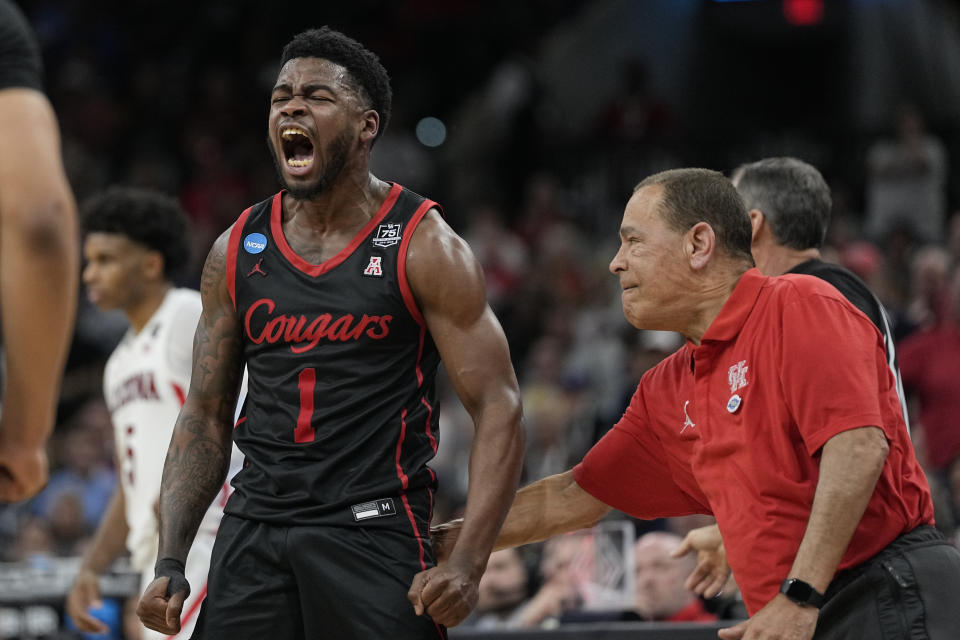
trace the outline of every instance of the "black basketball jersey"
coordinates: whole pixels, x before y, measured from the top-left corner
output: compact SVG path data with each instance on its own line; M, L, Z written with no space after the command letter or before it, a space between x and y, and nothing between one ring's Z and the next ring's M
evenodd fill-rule
M245 456L244 466L232 482L236 490L225 510L233 515L278 524L373 522L388 515L413 520L410 504L415 502L416 520L427 523L437 478L426 463L436 455L438 415L434 382L440 357L413 297L405 273L406 252L412 233L429 209L438 205L394 183L379 211L340 253L319 265L308 263L292 251L282 231L282 193L249 208L237 220L228 241L227 280L240 322L249 377L248 394L235 430L235 441Z

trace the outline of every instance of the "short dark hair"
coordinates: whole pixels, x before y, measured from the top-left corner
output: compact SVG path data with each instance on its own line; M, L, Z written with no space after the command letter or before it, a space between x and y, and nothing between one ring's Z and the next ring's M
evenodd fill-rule
M187 265L190 255L187 215L175 199L156 191L133 187L115 186L86 200L81 208L80 223L84 235L97 232L120 234L139 244L162 254L164 261L164 275L167 279Z
M381 118L376 140L385 131L390 119L392 103L392 93L389 76L376 54L367 49L359 42L327 26L317 29L309 29L298 34L284 47L281 59L281 67L292 59L308 57L326 59L347 69L351 78L357 85L358 94Z
M748 210L757 209L763 213L778 244L799 250L822 247L830 221L832 201L829 187L820 172L812 165L792 157L774 157L738 166L732 176Z
M730 181L720 172L698 168L684 168L665 171L647 177L635 187L634 193L647 186L660 185L664 187L661 208L665 221L677 231L685 232L701 221L709 224L717 237L718 247L732 257L746 259L752 266L753 260L751 252L752 228L742 199Z

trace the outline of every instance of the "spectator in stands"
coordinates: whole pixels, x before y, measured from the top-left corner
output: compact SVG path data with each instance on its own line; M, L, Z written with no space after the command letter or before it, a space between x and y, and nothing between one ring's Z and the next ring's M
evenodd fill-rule
M523 239L504 224L502 213L495 205L481 205L474 208L468 217L469 225L464 236L483 268L487 289L488 300L494 310L498 310L505 300L514 294L519 284L526 274L526 269L529 262L529 251Z
M86 542L89 529L85 526L83 514L84 509L83 498L79 492L71 488L65 488L57 493L52 500L50 508L49 519L54 554L60 557L71 557L81 554L83 546Z
M634 544L634 574L635 578L633 606L621 611L598 612L580 611L567 612L560 622L656 621L661 622L710 622L718 620L720 616L708 609L701 598L685 586L686 576L693 571L697 563L692 556L674 557L674 553L681 547L683 539L674 533L659 531L651 531L640 536ZM722 604L724 609L733 611L736 601L726 597L722 602L714 600L714 604ZM736 614L724 617L733 618L746 618L746 612L735 609ZM734 582L730 578L728 592L736 591Z
M960 457L956 457L949 467L947 481L952 500L952 506L954 518L951 524L954 529L950 537L955 546L960 547Z
M919 423L924 435L927 471L940 475L944 481L948 472L960 457L960 428L957 423L957 416L960 411L960 394L957 389L960 378L960 265L953 268L946 299L945 312L941 321L906 338L899 346L901 371L905 388L914 394L919 403ZM955 492L952 500L958 500Z
M65 428L66 433L59 442L63 467L53 472L48 485L30 504L30 509L33 514L48 518L52 517L53 507L62 493L74 493L79 497L82 511L82 525L86 531L92 531L100 519L113 492L114 474L105 456L102 440L104 432L103 421L109 421L109 415L100 399L88 401L76 414Z
M491 554L484 574L479 583L479 597L474 613L463 623L465 627L480 629L511 629L518 628L527 602L530 579L521 550L514 547L497 551Z
M880 241L902 224L915 236L927 241L937 241L941 236L945 219L947 154L941 141L926 132L922 115L915 106L909 105L902 108L898 116L896 138L878 140L867 152L867 232Z
M946 247L954 263L960 260L960 211L955 211L948 221L946 239Z
M583 595L580 590L584 559L584 537L576 534L552 537L544 543L540 564L541 586L524 607L517 620L517 627L522 628L540 627L545 628L553 628L559 625L565 615L578 611L583 603Z
M912 257L910 264L910 286L903 321L902 335L905 336L917 330L928 328L938 324L944 312L945 296L947 288L947 281L951 265L951 255L939 245L927 245L918 250Z
M681 545L682 538L672 533L664 532L650 532L640 537L634 548L636 605L634 610L643 620L658 621L714 621L719 618L705 609L703 600L684 586L685 579L696 567L696 556L686 555L680 558L673 558L670 554Z
M8 557L4 553L4 559L14 562L42 563L54 555L54 544L49 522L43 518L35 517L29 517L20 527L17 537L12 546L12 553Z

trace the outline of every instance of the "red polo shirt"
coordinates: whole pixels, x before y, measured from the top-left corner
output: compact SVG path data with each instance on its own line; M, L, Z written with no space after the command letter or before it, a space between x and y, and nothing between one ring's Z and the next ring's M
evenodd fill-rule
M792 564L807 524L817 482L820 449L827 440L845 430L866 426L880 426L889 441L890 451L873 496L841 562L841 570L865 561L902 533L934 520L928 485L917 461L904 425L893 377L887 365L881 335L870 320L823 280L800 275L766 278L753 268L744 274L698 346L688 343L644 375L624 416L573 470L576 482L597 499L634 516L646 519L695 513L713 513L723 534L728 559L751 616L775 596Z

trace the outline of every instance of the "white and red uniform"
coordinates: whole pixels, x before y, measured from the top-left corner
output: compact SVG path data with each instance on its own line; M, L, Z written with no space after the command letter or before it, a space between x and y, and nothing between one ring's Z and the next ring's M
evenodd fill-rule
M153 570L158 550L158 524L155 507L159 496L162 472L173 429L189 388L192 362L192 344L202 306L199 293L189 289L171 289L151 318L140 332L128 331L107 362L104 377L104 394L114 428L121 483L125 501L125 514L129 529L126 545L131 554L131 565L142 574L141 593L153 578ZM189 638L206 591L207 575L214 540L231 487L227 484L241 464L242 456L234 446L227 481L204 516L186 563L186 576L191 586L191 595L184 604L181 619L182 630L175 638ZM144 640L167 636L144 629Z

